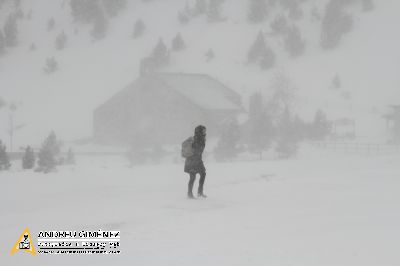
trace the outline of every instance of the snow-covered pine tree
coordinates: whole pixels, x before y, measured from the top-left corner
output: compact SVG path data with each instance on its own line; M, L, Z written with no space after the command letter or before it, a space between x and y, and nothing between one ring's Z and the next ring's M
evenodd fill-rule
M267 16L268 12L267 8L267 4L266 0L249 0L249 5L248 20L252 22L256 23L264 21Z
M55 42L55 46L57 50L61 50L64 49L67 42L67 36L63 30L56 38Z
M225 125L224 126L219 140L214 150L214 156L217 161L223 161L232 159L236 157L238 153L238 142L240 138L240 129L237 120L233 120Z
M7 19L3 28L3 29L5 44L8 47L12 47L17 46L18 42L17 35L18 37L17 19L15 15L14 14L10 14Z
M29 50L32 51L36 51L37 48L35 43L31 43Z
M247 54L247 58L248 62L253 63L258 62L262 56L266 53L267 48L264 36L264 35L261 30L258 34L256 39L250 48Z
M312 139L317 140L322 140L326 138L329 134L331 131L331 124L328 120L326 115L322 110L318 110L315 114L314 119L311 125L310 131L310 135Z
M48 59L47 57L45 64L44 71L46 74L50 74L53 73L58 70L58 63L54 57L49 57Z
M362 7L364 12L368 12L374 9L374 5L373 0L362 0Z
M286 36L284 40L285 47L288 53L293 57L297 57L303 54L305 50L305 42L301 36L300 30L295 26L293 25L287 32Z
M207 11L207 18L209 22L218 22L223 20L221 13L222 8L223 0L210 0L209 3Z
M331 87L333 89L338 89L342 87L340 86L342 86L340 77L338 73L336 73L332 80Z
M294 20L298 20L302 18L303 16L303 12L301 8L299 3L296 1L290 1L295 4L290 6L289 11L289 18L293 19Z
M97 0L70 0L70 6L73 18L77 22L89 23L94 22L94 21L97 16L98 10L100 9L99 4Z
M291 115L287 105L280 119L278 129L279 136L277 142L277 146L276 144L275 151L280 159L285 159L290 158L296 154L298 149L298 142L301 136L294 126L294 121Z
M8 155L6 151L6 147L2 142L0 139L0 171L3 170L8 170L11 166Z
M321 35L321 47L325 49L332 49L337 47L343 35L351 31L353 24L353 19L350 14L346 13L345 8L351 1L342 1L330 0L326 6L324 16L322 20Z
M92 37L96 40L98 40L103 39L106 35L107 30L108 26L108 20L104 13L104 12L99 6L93 21L93 27L90 33Z
M193 12L195 16L196 15L201 15L206 13L207 9L207 4L206 0L196 0Z
M70 147L67 154L67 157L65 163L70 165L75 164L75 156L72 149Z
M274 66L276 58L275 54L272 49L267 46L265 41L264 34L260 31L255 41L251 47L250 48L247 54L247 58L248 62L253 63L258 63L261 69L266 70Z
M210 48L205 54L206 60L208 62L212 60L213 58L214 60L215 55L214 51L212 51L214 50Z
M59 154L60 150L60 145L54 132L51 132L50 134L45 140L38 154L38 167L37 171L46 173L53 170L56 167L57 163L57 155Z
M55 20L52 16L47 22L47 29L48 31L52 31L54 29L55 25Z
M178 21L183 25L184 25L188 24L190 20L193 15L193 11L190 9L189 5L190 4L186 1L184 9L178 12Z
M102 2L104 9L106 12L108 16L113 17L117 16L119 12L125 8L127 4L127 0L102 0Z
M2 31L0 28L0 55L4 54L5 52L5 46L6 48L5 39Z
M3 98L0 97L0 109L1 109L6 106L7 103L6 102Z
M278 16L270 23L270 27L273 33L277 35L281 35L286 34L289 29L289 26L286 17L282 14Z
M139 19L135 22L134 27L133 33L132 37L134 38L138 38L142 36L144 32L146 27L145 26L144 22L140 19Z
M30 9L27 14L26 17L27 20L31 20L32 18L32 9Z
M251 152L258 153L262 160L262 152L266 150L270 147L272 139L273 139L274 129L271 117L267 113L263 99L261 93L256 93L251 95L249 105L249 116L248 120L245 125L247 129L248 134L248 138L247 143L248 143L248 147Z
M180 51L184 49L185 47L185 43L180 33L178 33L172 41L172 50L175 51Z
M183 25L185 25L189 23L190 19L189 15L185 12L183 11L179 11L178 14L178 21Z
M267 47L264 53L261 57L259 63L259 65L261 69L266 70L271 68L275 65L276 57L275 53L274 52L271 48Z
M25 169L32 169L35 165L35 160L36 160L33 149L29 146L28 145L25 149L25 151L24 155L22 159L22 168Z
M169 62L169 52L165 44L162 39L163 38L160 38L152 53L152 57L156 66L159 67L167 65Z

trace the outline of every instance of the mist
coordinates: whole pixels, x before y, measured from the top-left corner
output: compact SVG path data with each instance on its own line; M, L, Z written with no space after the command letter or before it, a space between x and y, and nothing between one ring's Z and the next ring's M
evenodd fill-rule
M121 230L121 237L129 240L121 245L120 263L135 262L140 265L186 265L189 259L196 265L258 265L264 263L279 265L397 265L399 261L393 251L394 237L400 232L393 226L400 218L394 214L400 200L395 190L400 172L397 162L400 154L400 69L398 1L354 0L169 0L0 0L0 165L1 201L7 203L0 211L5 218L0 224L0 230L10 242L0 244L5 254L26 226L33 231L43 230L98 229ZM25 206L25 200L15 197L22 184L31 189L30 199L39 206ZM199 181L198 201L187 200ZM185 155L183 142L189 139L194 152ZM77 263L93 263L92 258L72 258ZM194 132L199 125L204 126L203 138ZM17 221L30 215L31 221L27 225ZM194 229L198 242L187 237ZM92 209L97 215L90 216L83 209ZM9 263L15 263L15 257L8 257ZM365 232L370 232L371 239L365 239ZM205 190L209 198L200 198ZM331 249L344 248L336 253ZM101 206L111 209L109 214Z

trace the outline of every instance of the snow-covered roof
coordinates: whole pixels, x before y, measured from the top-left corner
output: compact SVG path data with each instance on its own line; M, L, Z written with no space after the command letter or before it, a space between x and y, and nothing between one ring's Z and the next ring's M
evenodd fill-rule
M156 78L160 80L164 84L170 88L181 94L200 107L209 110L239 110L242 108L240 102L240 97L237 93L223 85L223 84L207 75L201 74L164 73L156 73Z

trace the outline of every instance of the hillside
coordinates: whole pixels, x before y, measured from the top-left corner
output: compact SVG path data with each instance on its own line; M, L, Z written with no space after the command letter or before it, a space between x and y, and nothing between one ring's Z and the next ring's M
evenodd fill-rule
M65 0L17 1L3 0L0 11L0 26L5 24L9 15L21 11L23 15L17 20L18 32L18 44L7 48L4 54L0 56L0 97L8 105L14 103L16 107L14 125L25 125L15 133L15 147L29 143L37 147L50 130L55 130L62 140L71 140L92 136L92 112L100 104L138 77L140 60L149 55L161 37L169 48L172 40L179 31L185 42L186 50L171 53L170 64L160 70L168 72L206 73L218 79L241 94L246 107L250 93L261 90L266 97L270 97L276 75L283 75L288 78L295 89L294 111L309 121L317 109L322 108L331 119L348 117L356 119L357 135L361 137L384 137L385 121L381 118L387 104L398 103L399 70L399 56L400 38L395 34L399 19L396 11L399 6L398 1L390 0L382 2L375 1L372 11L364 12L360 1L351 1L346 10L352 14L353 22L351 31L343 36L335 49L323 49L320 45L321 21L312 17L312 11L317 10L323 15L327 1L301 1L302 18L290 19L286 10L279 6L272 8L264 20L256 23L248 21L248 1L223 1L221 8L221 22L209 22L206 15L193 16L186 24L178 21L178 13L185 9L186 2L192 9L194 1L179 0L169 1L131 1L114 16L107 19L107 28L104 38L95 39L91 33L93 24L76 21L72 14L70 2ZM295 24L300 30L306 45L305 53L293 59L284 49L283 38L271 33L270 23L281 13L288 17L289 24ZM274 66L266 70L247 62L247 52L261 30L265 36L266 41L276 55L276 62ZM9 112L7 106L0 109L0 139L7 139ZM46 58L54 57L58 63L58 71L47 75L43 70ZM144 35L139 38L132 38L134 24L139 19L143 20L145 27ZM55 48L55 40L62 31L67 35L67 41L62 51ZM333 78L337 73L340 77L341 88L335 90L330 88ZM211 48L216 57L207 62L205 54ZM54 17L54 25L50 21Z

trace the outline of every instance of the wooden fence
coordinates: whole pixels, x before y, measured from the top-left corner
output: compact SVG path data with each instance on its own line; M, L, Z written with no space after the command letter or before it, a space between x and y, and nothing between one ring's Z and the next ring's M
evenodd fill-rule
M391 154L400 153L400 144L375 143L369 142L352 142L330 141L315 141L310 144L315 147L323 149L330 150L347 153L372 154L370 155L387 154Z

